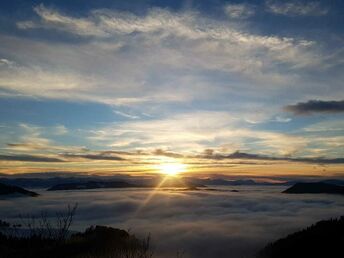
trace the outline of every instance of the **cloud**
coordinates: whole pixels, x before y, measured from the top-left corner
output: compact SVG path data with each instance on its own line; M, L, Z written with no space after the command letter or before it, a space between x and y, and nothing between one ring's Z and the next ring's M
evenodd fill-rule
M33 155L0 155L0 160L3 161L14 161L33 162L65 162L64 160L57 158L45 156Z
M137 213L137 210L150 193L150 189L128 190L111 190L73 191L68 193L39 191L44 198L38 198L29 202L24 198L13 200L7 200L2 203L1 211L4 215L2 219L15 222L20 219L18 214L39 214L41 210L46 210L49 214L53 214L57 211L65 209L66 205L78 202L78 208L72 229L82 230L91 225L102 224L124 229L129 229L139 237L144 237L150 232L155 255L159 257L169 258L176 257L177 251L185 251L185 256L191 258L230 257L236 258L243 257L254 257L255 252L270 242L285 236L322 219L340 216L344 207L343 198L334 196L331 200L325 195L313 195L293 196L281 194L285 187L243 187L237 186L238 193L229 192L233 187L226 188L221 191L178 191L158 190L154 196L146 206Z
M64 135L68 133L68 129L63 125L58 125L52 128L53 134L58 135Z
M18 142L8 143L6 144L7 148L13 151L37 152L54 152L52 153L63 151L72 151L81 152L88 151L88 149L84 147L72 146L67 146L57 145L53 143L48 139L40 138L31 138L26 141L22 142Z
M30 124L22 123L17 126L10 128L17 132L17 137L11 142L6 142L6 149L10 149L12 151L22 152L37 153L54 153L64 151L77 151L82 152L87 150L87 148L80 146L60 145L48 138L48 137L53 136L62 136L68 134L68 129L63 125L51 126L43 127ZM7 138L6 141L10 141ZM13 137L8 136L9 138Z
M141 117L134 115L130 114L120 111L115 110L114 113L115 113L123 117L133 119L138 119Z
M38 16L42 19L42 23L36 23L32 21L25 21L17 23L18 28L23 29L32 29L42 27L48 28L52 25L59 26L61 30L67 30L77 34L87 36L87 35L102 36L106 36L107 34L106 32L99 29L97 27L93 22L86 19L78 18L71 18L56 11L51 9L46 8L43 4L41 4L33 8Z
M283 38L271 36L264 36L256 35L240 31L226 22L217 22L214 20L202 18L200 13L196 12L187 12L175 13L162 9L157 8L148 10L146 16L136 16L130 13L122 13L106 9L94 10L89 17L82 19L75 18L62 15L58 11L49 9L41 5L35 9L42 20L42 24L57 30L61 30L74 34L96 36L100 33L94 31L102 30L109 37L113 37L119 34L129 35L135 32L149 35L156 33L162 33L158 36L163 39L170 35L174 35L184 39L195 40L201 39L224 40L234 43L255 47L265 47L272 50L277 50L295 46L312 44L312 41L302 41L298 42L291 38ZM243 5L227 5L228 9L237 15L241 12L248 12L249 6ZM85 23L92 23L92 26L80 26L79 23ZM41 25L37 24L38 28Z
M237 19L245 19L250 17L254 15L255 13L253 6L245 4L229 4L225 6L225 12L230 18Z
M292 1L283 1L267 0L266 3L266 7L269 12L280 15L293 16L322 16L327 14L328 13L328 9L324 7L318 2L314 2Z
M227 159L232 160L230 159L255 160L276 161L281 161L300 162L305 163L326 164L344 164L344 158L335 158L331 159L318 157L312 157L314 158L308 157L304 158L282 157L278 157L268 156L256 154L245 153L243 152L237 151L233 153L227 155L211 153L209 154L211 155L195 156L207 159L213 159L218 160Z
M290 118L278 116L277 116L271 121L275 121L281 123L287 123L291 121L292 119Z
M227 147L226 154L237 150L269 156L278 155L307 156L317 137L306 137L296 130L277 132L282 126L270 127L269 122L289 122L289 118L282 118L276 114L280 108L303 94L315 100L325 93L329 99L341 98L342 74L333 70L341 61L341 52L336 49L325 49L321 36L316 41L280 32L275 34L265 33L264 27L251 26L252 19L235 21L227 17L206 15L199 10L186 9L175 11L171 9L147 8L138 13L117 11L110 9L95 9L77 15L70 11L39 5L34 8L35 14L26 21L17 23L18 32L10 35L0 35L0 53L4 60L0 66L0 95L55 99L66 101L88 101L111 105L111 109L123 118L115 123L96 125L92 123L80 136L91 149L119 149L125 151L140 150L151 154L155 151L161 155L190 155L208 148L219 149ZM6 148L16 151L46 151L76 154L83 153L82 147L55 144L53 140L55 135L74 133L61 125L54 133L53 129L39 128L38 132L27 132L22 138L10 141ZM238 5L227 5L228 16L248 16L257 8L248 4ZM326 152L331 148L324 143L336 141L321 138L316 149L322 149L321 156L328 157ZM30 37L30 30L35 30L41 37ZM52 37L51 31L58 32L58 37ZM290 123L287 128L293 128L294 124ZM329 157L339 157L333 153ZM146 113L152 116L140 116Z
M320 129L304 129L298 134L290 134L264 130L255 130L247 128L243 121L225 112L211 111L200 111L188 113L179 114L165 118L150 119L145 121L137 120L124 121L91 130L84 130L80 136L89 140L87 145L92 147L87 148L78 146L60 145L49 139L42 137L42 133L50 130L52 134L56 136L55 127L47 128L24 124L18 126L24 130L24 134L17 133L19 139L8 142L2 150L18 153L16 154L43 155L50 154L63 159L67 162L79 162L80 166L84 164L89 164L88 170L98 166L99 171L106 171L111 161L126 161L123 170L128 171L148 164L153 165L168 159L181 159L185 163L192 164L196 167L208 166L215 167L244 164L269 165L293 162L315 164L344 164L341 157L342 137L335 134L323 135ZM97 165L97 161L107 161L101 166ZM304 136L304 132L311 132L312 134ZM66 166L65 169L74 169ZM147 169L152 171L152 166Z
M168 151L161 149L158 149L154 150L152 154L158 156L163 156L175 158L180 158L184 157L183 155L175 152Z
M123 158L118 156L110 155L107 153L89 154L75 154L67 153L62 155L63 157L75 159L76 158L86 159L93 160L98 160L115 161L121 161L126 160Z
M294 105L289 105L285 107L286 112L287 111L292 112L296 115L307 115L315 113L339 113L344 112L344 100L338 101L330 101L314 100L310 100L307 102L301 102Z
M0 61L0 66L1 66L5 65L9 67L13 67L13 66L15 63L14 62L4 58L1 58Z
M307 132L313 132L324 133L329 132L344 131L344 121L342 120L327 120L325 121L321 121L314 124L312 124L304 128L303 130Z
M84 15L67 14L60 10L40 5L35 8L36 16L29 21L17 23L19 30L38 30L43 38L50 30L59 31L61 35L57 40L49 42L35 38L12 36L0 36L1 44L0 53L10 53L9 56L17 65L11 68L4 65L0 71L0 86L8 94L74 101L90 101L114 105L136 107L139 111L132 114L155 112L168 104L189 103L196 101L212 101L219 98L227 99L216 102L222 105L232 103L228 99L235 100L245 92L245 98L252 103L262 101L268 96L277 98L286 90L285 86L307 85L304 74L305 70L317 71L327 64L333 64L336 60L323 60L328 57L315 41L306 38L258 33L251 28L249 24L237 24L227 19L216 19L193 10L177 11L155 8L146 9L139 15L129 12L121 12L109 9L95 9ZM317 81L312 88L312 94L320 94L325 90L322 84ZM242 13L253 7L245 4ZM331 89L336 88L340 80L336 83L330 84ZM239 6L233 5L229 9L238 11ZM309 88L305 86L301 89L309 93ZM132 115L117 108L121 113ZM65 40L73 36L73 41Z
M137 149L146 150L159 148L165 150L173 150L173 152L178 152L184 155L193 154L208 148L220 148L227 145L227 151L234 151L240 149L262 154L270 154L288 155L301 153L308 144L308 140L301 136L265 130L254 130L247 127L247 123L243 121L239 118L227 112L213 111L199 111L197 112L186 112L162 118L152 119L144 121L127 121L106 126L95 130L89 131L87 137L93 143L103 147L106 146L113 148L125 150Z

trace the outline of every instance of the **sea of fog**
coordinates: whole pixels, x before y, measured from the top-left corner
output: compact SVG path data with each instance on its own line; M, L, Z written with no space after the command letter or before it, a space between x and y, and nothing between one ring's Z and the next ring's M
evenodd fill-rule
M0 199L0 219L20 222L18 215L39 214L42 209L53 215L57 211L65 209L68 204L79 203L73 227L74 230L82 230L91 225L107 225L128 230L140 237L151 235L155 257L177 257L177 252L184 252L183 258L205 258L222 257L235 258L252 257L256 252L268 243L320 220L344 215L344 196L322 194L318 195L290 195L281 193L286 187L264 186L239 186L237 187L211 187L214 191L201 190L197 191L184 191L180 189L169 189L154 191L150 189L100 189L94 190L49 192L44 190L34 190L42 195L36 198L22 197ZM240 192L231 192L234 188Z

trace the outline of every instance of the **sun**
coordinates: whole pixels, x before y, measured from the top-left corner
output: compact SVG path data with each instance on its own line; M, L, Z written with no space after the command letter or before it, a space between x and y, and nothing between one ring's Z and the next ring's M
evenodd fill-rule
M185 164L177 163L165 163L167 164L162 164L159 166L160 172L168 176L176 176L180 173L185 171L186 170L186 166Z

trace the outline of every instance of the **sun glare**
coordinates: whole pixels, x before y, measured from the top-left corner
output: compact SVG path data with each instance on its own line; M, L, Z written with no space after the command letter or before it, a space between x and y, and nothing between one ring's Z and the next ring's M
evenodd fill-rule
M161 172L162 173L169 176L175 176L182 172L184 172L186 170L186 166L185 164L175 163L171 163L167 164L163 164L159 166L159 168Z

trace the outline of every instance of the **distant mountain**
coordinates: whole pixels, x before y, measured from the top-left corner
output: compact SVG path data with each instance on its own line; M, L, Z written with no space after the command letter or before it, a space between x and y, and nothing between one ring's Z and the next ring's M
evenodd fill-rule
M324 180L320 182L327 183L337 185L339 185L344 186L344 180L329 179L328 180Z
M83 175L77 174L73 176L61 174L47 173L46 174L18 175L10 175L0 174L0 183L18 186L24 188L48 188L60 184L68 184L73 183L77 184L82 183L86 183L90 181L100 182L123 181L140 186L153 187L161 183L162 177L138 177L118 175L105 176L99 175ZM231 179L217 178L206 178L184 177L179 180L167 180L164 184L165 187L197 187L217 185L222 186L291 186L302 181L303 180L293 181L277 182L271 181L256 181L248 178L246 179L239 179L235 180ZM328 179L321 182L344 186L344 180L334 179Z
M159 185L161 183L159 182L138 183L130 183L123 181L94 181L80 182L60 184L55 185L47 189L47 191L70 190L84 190L89 189L110 188L130 188L134 187L147 188L156 187L157 185L161 188L176 187L184 187L188 188L197 187L204 187L204 185L190 183L182 181L176 181L172 179L166 179L162 185Z
M332 184L321 182L317 182L319 183L297 183L291 187L282 192L284 193L295 194L304 194L308 193L317 194L323 193L332 194L344 194L344 186L343 186Z
M187 177L183 179L187 182L188 182L196 184L208 185L208 186L212 185L227 186L269 186L288 185L292 185L288 182L279 183L275 182L271 182L257 181L250 179L246 179L230 180L219 178L209 179L211 178L205 179L201 179L195 178Z
M40 195L34 192L23 189L23 188L11 185L7 185L2 183L0 183L0 195L20 194L23 195L34 197Z
M260 251L256 258L292 258L290 257L301 258L339 258L343 257L344 237L344 216L339 219L333 219L319 222L312 226L298 232L294 233L271 244L270 244Z
M48 191L69 190L80 190L89 189L108 188L124 188L135 187L139 187L141 186L122 181L107 181L109 182L103 181L90 181L86 182L80 182L74 183L58 184L53 186L46 190Z
M0 177L0 183L19 186L25 188L51 188L52 186L68 184L85 184L91 181L100 183L105 182L122 181L127 182L134 185L138 187L154 187L157 185L159 185L163 178L159 177L146 178L142 177L124 176L126 177L116 175L110 176L98 176L100 175L84 176L79 175L77 176L66 176L44 177L13 177L15 176ZM164 180L164 187L187 187L191 186L200 187L204 186L204 184L182 179L180 180L174 180L173 178L170 180Z
M103 179L102 177L98 176L90 177L92 176L74 176L68 177L64 176L47 177L41 177L43 178L35 177L16 177L10 176L12 177L1 177L0 180L1 183L14 185L19 186L25 188L48 188L54 185L60 184L77 183L84 183L90 181L102 181ZM114 181L117 179L113 178L109 178L111 179L107 179L108 180Z

